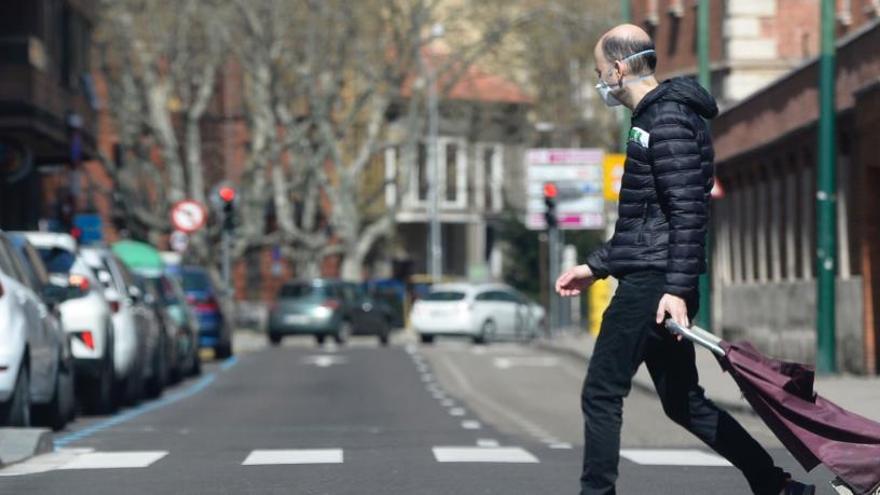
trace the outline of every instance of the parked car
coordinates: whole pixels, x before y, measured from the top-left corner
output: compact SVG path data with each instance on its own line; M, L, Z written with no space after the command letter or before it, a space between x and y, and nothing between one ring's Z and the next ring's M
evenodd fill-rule
M31 401L34 423L59 430L75 417L76 411L75 386L75 372L69 337L62 328L61 316L58 307L66 299L79 296L79 289L75 287L56 285L50 282L48 273L36 249L21 234L8 234L12 257L14 268L20 268L24 277L21 281L41 299L38 304L43 325L39 331L32 331L30 336L35 337L41 334L51 348L51 354L55 359L52 367L55 371L49 370L46 376L52 384L51 392L48 397L39 390L32 390ZM40 383L38 378L31 381L32 388Z
M411 323L423 343L432 343L436 336L455 336L471 338L475 343L484 343L491 340L533 338L538 332L543 320L543 311L509 286L501 284L441 284L433 286L430 291L415 302L411 315Z
M198 320L199 328L199 346L203 348L214 348L215 357L223 359L232 355L231 322L222 307L221 302L222 295L213 283L207 270L201 267L190 265L185 265L180 270L180 280L185 293L187 302L193 310Z
M37 250L49 273L51 282L58 284L71 284L79 289L81 295L61 303L59 307L65 332L71 337L70 342L76 373L76 390L87 409L97 413L109 413L116 409L117 403L114 391L117 381L126 381L135 370L137 347L137 336L133 333L115 331L112 319L115 310L106 299L96 274L82 258L74 238L67 234L39 232L26 232L25 237Z
M70 415L70 398L72 371L66 338L61 329L55 307L65 297L63 288L51 286L45 273L32 275L6 233L0 233L0 424L11 426L30 426L32 407L37 416L55 428L62 428Z
M103 288L104 295L113 310L113 323L117 333L131 336L135 345L134 369L129 375L129 379L124 382L117 382L117 394L120 399L132 405L140 401L144 394L145 384L152 375L152 363L149 359L159 337L159 327L151 310L143 300L143 293L136 283L135 277L126 265L107 247L90 246L81 248L83 259L95 272Z
M192 310L186 302L186 297L177 279L167 274L148 278L154 286L159 297L163 310L163 317L173 324L174 331L173 336L174 340L171 373L172 380L176 380L185 375L197 375L202 370L198 348L198 322Z
M274 345L279 344L285 335L314 335L318 343L322 345L327 337L333 337L339 343L344 343L351 334L363 334L376 335L382 344L386 346L389 341L392 324L391 309L384 303L373 299L366 295L359 285L338 280L322 279L291 282L283 285L270 312L267 331L270 342Z
M159 295L149 278L140 273L135 272L133 275L136 287L140 295L137 300L143 304L143 308L146 312L145 318L149 323L149 333L144 353L146 357L144 370L145 384L145 391L150 398L160 397L169 380L173 358L176 351L176 342L175 335L178 331L175 323L167 317Z

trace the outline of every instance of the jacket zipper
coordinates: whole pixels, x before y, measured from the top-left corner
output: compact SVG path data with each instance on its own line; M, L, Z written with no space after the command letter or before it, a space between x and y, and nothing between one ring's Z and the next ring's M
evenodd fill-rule
M642 219L638 234L637 241L638 244L644 244L644 231L646 226L648 213L648 203L646 199L642 203Z

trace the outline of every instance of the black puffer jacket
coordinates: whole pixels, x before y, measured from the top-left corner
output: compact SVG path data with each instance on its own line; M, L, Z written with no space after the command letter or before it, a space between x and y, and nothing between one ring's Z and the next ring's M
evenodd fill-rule
M718 110L714 98L690 78L676 78L665 81L645 96L633 112L619 202L619 216L613 238L588 256L586 262L597 277L618 276L635 271L650 269L663 271L666 275L665 292L686 298L692 296L697 288L699 274L705 271L705 241L710 193L713 182L713 148L707 124L703 119L716 117Z

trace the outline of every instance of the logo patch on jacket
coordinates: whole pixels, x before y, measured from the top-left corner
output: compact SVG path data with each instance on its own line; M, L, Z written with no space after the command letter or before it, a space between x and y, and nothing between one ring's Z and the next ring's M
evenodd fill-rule
M632 127L629 131L628 136L628 142L634 142L646 148L649 146L650 133L640 128L636 127Z

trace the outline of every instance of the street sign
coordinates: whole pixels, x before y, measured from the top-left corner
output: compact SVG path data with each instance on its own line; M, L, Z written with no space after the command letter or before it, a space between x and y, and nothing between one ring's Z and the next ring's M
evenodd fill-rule
M179 230L175 230L169 237L169 244L172 250L178 253L184 253L188 247L189 239L189 235L184 232Z
M624 166L626 154L609 154L604 157L603 163L604 183L604 198L609 201L617 202L619 198L621 183L624 171Z
M171 215L171 220L174 228L184 233L191 233L200 229L205 225L207 218L207 209L200 203L193 200L184 200L176 203L172 206Z
M558 224L560 229L573 230L604 229L604 216L605 200L603 196L604 189L603 160L604 152L600 149L530 149L526 154L527 179L526 184L527 205L526 226L532 230L542 230L546 228L546 218L545 185L551 183L555 186Z

